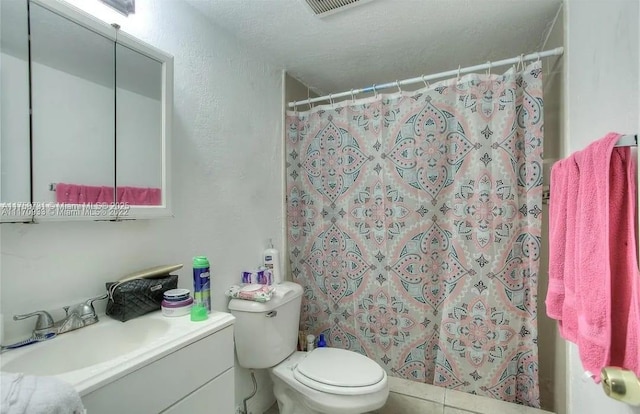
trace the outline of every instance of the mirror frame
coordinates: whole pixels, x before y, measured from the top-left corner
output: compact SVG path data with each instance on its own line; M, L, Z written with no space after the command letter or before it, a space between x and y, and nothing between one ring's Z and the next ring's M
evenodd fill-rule
M49 221L118 221L167 217L173 217L171 201L171 150L173 103L173 56L158 49L69 4L64 3L58 0L27 0L53 12L113 41L129 48L162 64L162 120L161 133L162 147L161 151L162 157L162 204L158 206L136 206L132 205L127 208L120 207L116 204L112 206L88 208L81 204L64 204L70 209L84 209L87 214L79 215L54 215L50 212L56 208L57 203L35 203L31 200L22 202L0 203L0 222L31 222L35 223ZM117 157L113 160L117 169Z

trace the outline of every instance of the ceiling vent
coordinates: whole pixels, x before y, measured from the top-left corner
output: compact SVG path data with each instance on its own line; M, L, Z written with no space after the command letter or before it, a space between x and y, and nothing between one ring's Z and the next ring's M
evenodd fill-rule
M324 17L371 1L373 0L304 0L311 9L316 16L320 17Z

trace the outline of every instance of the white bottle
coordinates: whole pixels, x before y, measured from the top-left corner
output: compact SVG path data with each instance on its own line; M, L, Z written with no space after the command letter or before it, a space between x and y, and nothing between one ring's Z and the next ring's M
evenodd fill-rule
M315 337L313 334L309 334L306 338L307 342L307 347L306 351L309 352L310 352L314 349L315 341Z
M272 238L270 240L271 247L264 251L263 259L263 263L265 267L271 270L272 274L272 281L273 285L282 283L282 274L280 273L279 252L273 246Z

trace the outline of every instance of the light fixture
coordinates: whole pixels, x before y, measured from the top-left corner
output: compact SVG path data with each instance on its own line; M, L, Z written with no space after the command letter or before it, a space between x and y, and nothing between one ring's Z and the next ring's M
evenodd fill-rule
M135 13L135 0L100 0L100 1L124 15L127 16Z

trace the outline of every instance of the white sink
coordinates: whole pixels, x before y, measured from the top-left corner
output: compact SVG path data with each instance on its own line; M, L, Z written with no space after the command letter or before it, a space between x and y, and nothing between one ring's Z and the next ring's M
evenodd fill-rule
M232 324L235 318L231 314L220 312L212 312L207 320L193 323L188 315L170 318L162 316L161 312L157 311L123 323L102 314L99 322L84 328L62 334L52 339L20 348L3 352L0 356L0 370L8 372L20 372L31 375L54 375L73 385L82 396L157 360L189 344L197 341Z
M50 340L25 347L22 353L18 356L5 363L3 357L2 371L11 372L20 372L35 375L55 375L95 365L126 354L145 345L152 340L166 333L169 327L169 321L158 319L134 319L124 323L103 317L98 323L76 330L62 334Z

